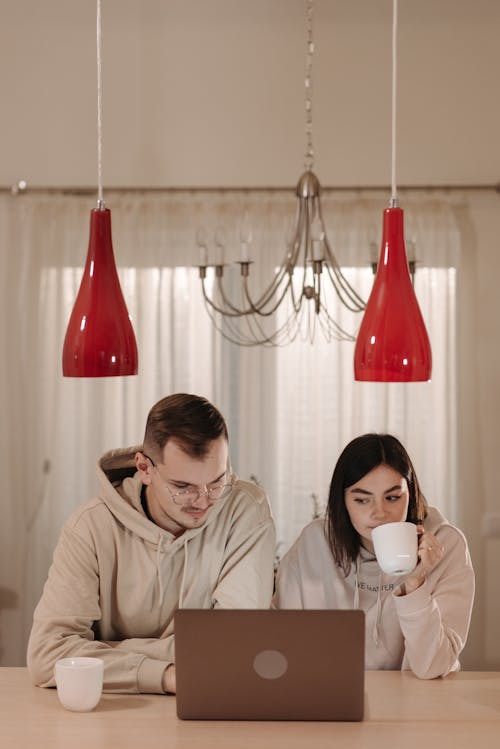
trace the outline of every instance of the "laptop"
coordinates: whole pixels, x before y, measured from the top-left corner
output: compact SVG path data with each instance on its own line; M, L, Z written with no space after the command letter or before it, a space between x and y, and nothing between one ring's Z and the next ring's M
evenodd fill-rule
M364 703L365 633L364 612L360 610L275 610L181 609L175 613L175 654L177 698L177 716L182 719L221 720L240 720L359 721L363 719Z

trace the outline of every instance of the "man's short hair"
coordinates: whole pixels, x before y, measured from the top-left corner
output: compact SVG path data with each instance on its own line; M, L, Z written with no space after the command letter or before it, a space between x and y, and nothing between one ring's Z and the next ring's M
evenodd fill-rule
M144 452L149 455L157 462L162 462L163 450L169 440L174 440L185 453L194 458L203 458L208 452L210 442L222 436L228 439L228 432L225 420L219 411L205 398L191 394L179 393L164 397L152 407L148 415L144 439Z

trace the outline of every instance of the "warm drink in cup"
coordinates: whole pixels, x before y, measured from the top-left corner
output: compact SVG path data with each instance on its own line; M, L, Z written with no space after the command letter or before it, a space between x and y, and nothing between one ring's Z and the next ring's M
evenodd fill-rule
M415 567L418 560L417 554L418 542L416 525L409 522L394 522L380 525L372 530L371 536L376 556L380 567L386 574L399 575L410 573Z
M90 657L76 657L57 660L55 666L55 678L59 700L64 708L74 711L91 711L96 707L101 697L103 682L103 669L104 665L102 659Z

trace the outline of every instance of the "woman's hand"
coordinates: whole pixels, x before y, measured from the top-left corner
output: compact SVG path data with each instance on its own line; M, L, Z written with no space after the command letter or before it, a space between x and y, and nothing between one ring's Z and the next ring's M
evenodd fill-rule
M417 534L419 535L418 546L418 555L419 561L413 572L404 581L402 595L409 594L421 586L425 580L426 574L432 570L442 558L444 551L443 547L433 533L424 530L423 526L417 525Z

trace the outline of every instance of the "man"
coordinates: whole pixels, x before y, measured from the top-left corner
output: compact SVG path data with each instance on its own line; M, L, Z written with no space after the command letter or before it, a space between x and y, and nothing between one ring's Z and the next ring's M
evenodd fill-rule
M227 425L218 410L202 397L180 393L163 398L149 411L143 446L107 452L99 461L100 495L76 509L63 528L41 600L36 609L28 649L28 669L39 686L54 686L54 664L59 657L96 656L104 660L104 689L112 692L175 693L174 636L173 618L177 608L269 608L272 593L275 532L266 496L258 486L238 480L229 467Z

